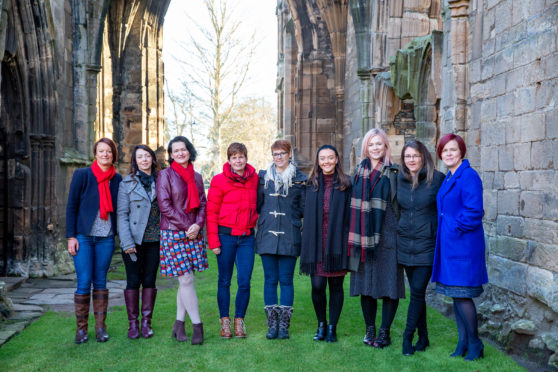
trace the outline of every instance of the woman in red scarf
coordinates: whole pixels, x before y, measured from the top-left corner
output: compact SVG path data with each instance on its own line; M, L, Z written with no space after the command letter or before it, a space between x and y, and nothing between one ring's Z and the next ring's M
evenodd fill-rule
M203 344L203 324L200 319L197 296L194 286L194 271L200 272L206 270L208 266L205 242L201 233L206 218L206 200L202 177L199 173L195 172L193 164L197 155L195 148L188 139L182 136L177 136L169 142L168 149L169 160L171 167L161 171L157 179L156 190L161 216L160 259L162 276L177 276L179 283L177 298L177 314L175 323L173 327L172 336L181 342L189 340L185 332L185 313L188 313L193 326L192 344Z
M69 192L66 214L66 236L68 240L68 252L73 256L77 278L77 288L74 298L77 326L75 341L78 345L88 341L88 321L91 293L91 285L93 285L93 307L95 315L95 324L96 338L98 342L104 342L109 339L105 322L108 304L107 274L114 250L114 237L116 233L116 210L118 190L122 177L116 173L113 163L119 158L115 143L107 138L102 138L94 144L93 151L96 159L91 167L79 169L74 172Z

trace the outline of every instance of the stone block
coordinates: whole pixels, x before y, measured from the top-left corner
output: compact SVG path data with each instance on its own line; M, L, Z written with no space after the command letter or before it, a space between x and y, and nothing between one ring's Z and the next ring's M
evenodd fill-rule
M541 335L541 337L548 349L558 353L558 333L545 333Z
M487 264L488 274L491 285L510 291L521 296L525 295L527 291L527 286L525 281L527 273L528 266L522 263L520 263L497 256L493 255L489 255Z
M546 130L546 126L544 113L537 112L532 114L527 115L523 115L519 120L521 121L521 141L524 142L535 141L539 141L545 139Z
M494 190L487 190L486 187L483 191L483 205L485 213L484 219L492 221L496 219L498 211L497 205L498 201L498 191Z
M553 141L548 140L544 141L533 142L531 148L531 164L533 168L538 169L552 169L554 164L552 149Z
M495 34L494 30L495 28L495 15L493 10L488 10L484 13L483 18L483 40L485 41L494 38ZM486 54L486 50L483 46L483 50Z
M481 79L481 59L479 58L469 63L469 68L468 72L469 82L472 83L476 83L480 81Z
M517 172L510 171L512 172L506 172L504 175L504 187L507 189L512 189L519 188L520 186L519 176ZM512 153L512 161L513 159L513 151Z
M522 227L523 233L525 237L540 243L549 244L555 244L558 240L558 222L553 221L530 218L525 218Z
M497 112L498 118L501 118L513 115L515 108L515 94L511 93L497 97ZM504 75L500 75L497 79L503 79L505 84L505 79Z
M547 191L544 195L544 200L545 202L543 206L543 219L558 220L558 195L555 189L554 191Z
M521 140L521 121L517 120L512 120L506 124L505 133L506 143L510 144L513 143L520 142ZM513 93L512 96L513 98Z
M558 286L551 271L542 269L530 265L527 270L526 280L527 294L528 295L551 307L558 304L553 304L555 290ZM558 310L558 305L554 310Z
M558 184L558 174L552 170L540 170L536 171L525 171L519 173L520 187L524 190L531 190L552 191L556 191L556 184Z
M524 39L519 43L514 46L514 50L513 55L514 62L513 67L519 67L525 65L531 62L537 58L539 54L537 48L537 37L535 34Z
M506 88L508 92L510 92L516 89L520 88L524 86L523 81L523 75L521 69L514 69L506 74Z
M510 216L498 215L496 222L496 227L498 235L508 236L520 238L524 237L525 222L523 217Z
M505 171L514 170L514 158L513 153L514 155L513 145L505 145L503 146L499 146L499 162L500 170ZM499 133L499 137L502 138L505 137L500 134L504 132L502 127L502 129Z
M538 218L542 218L543 214L544 193L537 191L522 191L520 198L520 215L525 217Z
M554 109L546 113L545 112L546 133L546 137L547 139L551 139L558 138L558 107L555 107Z
M558 95L558 82L555 78L554 80L549 80L538 83L536 89L536 107L537 111L549 108L555 108L556 98ZM539 79L543 78L539 74Z
M484 116L481 123L482 136L481 137L481 145L486 146L490 146L501 145L505 144L505 137L501 134L506 132L505 131L506 122L502 121L488 121ZM492 100L483 102L483 108L485 107L485 103L489 102L490 107L494 108L494 114L495 112L495 106L496 100Z
M519 262L524 260L527 245L527 241L523 239L519 239L505 236L497 236L493 237L490 237L488 241L489 251L491 255L495 255L514 261Z
M549 79L555 78L558 77L558 52L544 56L541 60L541 63L543 67L544 73L544 78Z
M531 157L530 153L531 151L531 143L521 143L514 146L514 164L515 170L526 170L531 169L531 165L530 161Z
M494 172L482 172L481 175L484 191L485 190L493 189L494 188L493 183L494 185Z
M494 57L488 57L482 62L481 69L481 78L482 80L486 80L490 78L494 73Z
M514 92L515 96L515 114L520 115L525 113L532 112L535 108L536 100L535 102L536 94L536 88L533 86L528 86L530 87L520 88Z
M495 33L500 34L504 33L511 25L512 19L512 0L502 0L495 8L495 12L497 20L495 23Z
M520 190L499 190L498 193L498 213L500 214L515 215L519 215L519 202Z
M528 260L528 263L547 270L554 272L558 272L558 262L556 259L558 256L558 245L554 244L550 244L536 243L534 248Z

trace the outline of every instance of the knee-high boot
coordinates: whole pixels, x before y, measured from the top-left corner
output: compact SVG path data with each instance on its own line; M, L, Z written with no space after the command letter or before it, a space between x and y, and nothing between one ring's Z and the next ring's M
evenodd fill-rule
M135 289L129 290L124 290L124 295L129 323L128 334L128 338L133 339L139 338L139 323L138 319L139 313L139 289Z
M149 338L153 336L153 332L151 326L151 322L155 301L157 292L157 288L142 288L142 305L141 310L142 314L141 327L141 333L143 338Z
M78 344L84 343L88 341L88 320L90 308L90 293L85 294L74 294L74 302L76 318L77 329L76 330L75 343Z
M109 292L108 289L93 289L93 305L95 320L95 324L96 338L98 342L105 342L109 340L109 335L107 334L105 321L107 313Z

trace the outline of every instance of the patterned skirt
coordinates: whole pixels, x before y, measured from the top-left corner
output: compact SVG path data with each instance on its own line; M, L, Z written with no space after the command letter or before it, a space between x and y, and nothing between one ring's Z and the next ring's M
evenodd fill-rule
M200 272L206 270L208 267L206 244L201 232L196 239L192 240L187 237L184 231L166 230L161 230L160 243L160 271L162 276L170 277L175 276L182 276L188 274L194 270Z

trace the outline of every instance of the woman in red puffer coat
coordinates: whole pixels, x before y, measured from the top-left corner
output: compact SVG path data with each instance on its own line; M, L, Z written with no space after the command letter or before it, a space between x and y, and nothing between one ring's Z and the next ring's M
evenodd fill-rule
M221 332L221 338L232 338L229 313L230 301L230 285L235 263L237 267L237 279L238 287L235 304L234 332L236 337L246 337L244 319L250 296L250 283L254 262L254 229L257 219L256 205L257 199L258 176L254 168L247 163L247 150L244 144L238 143L232 143L227 150L228 162L223 165L223 173L217 175L213 178L208 192L207 215L207 231L209 248L217 255L217 259L219 274L217 298L220 312Z

